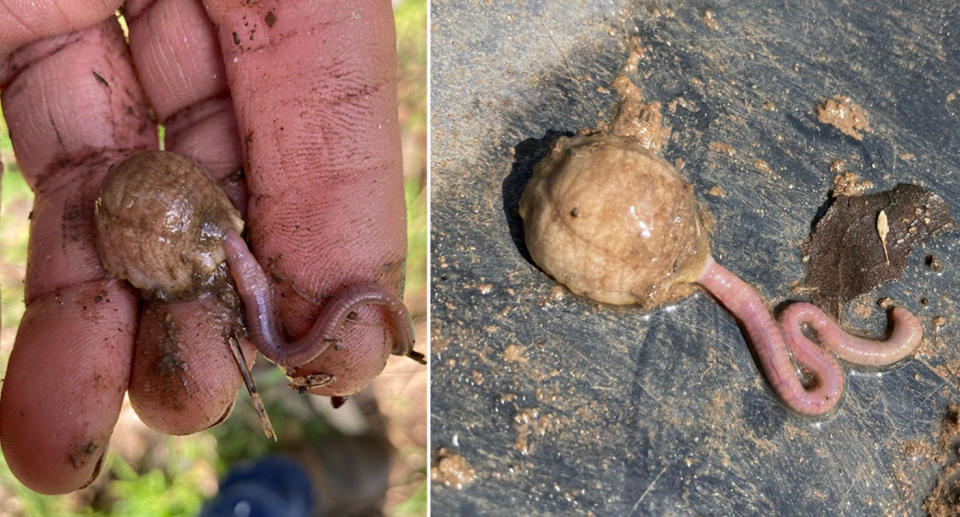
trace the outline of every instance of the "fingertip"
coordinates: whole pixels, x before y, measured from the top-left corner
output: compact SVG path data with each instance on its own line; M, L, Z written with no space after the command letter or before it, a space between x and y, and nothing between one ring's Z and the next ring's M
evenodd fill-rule
M0 57L27 43L38 39L74 31L87 27L111 16L123 4L123 0L85 0L66 2L55 0L36 0L29 2L15 2L11 5L1 4L5 11L16 11L16 16L6 15L0 16Z
M44 494L62 494L81 488L94 478L118 416L128 381L134 329L136 298L116 282L97 281L71 287L31 303L25 311L9 361L7 373L0 396L0 441L7 464L15 476L31 489Z
M357 317L354 322L349 322L343 326L339 336L340 346L331 346L319 356L303 366L293 370L293 376L315 373L321 373L335 376L335 381L319 388L309 390L313 394L325 396L351 396L361 391L383 370L392 351L393 337L392 332L379 307L365 307L357 310Z
M186 435L215 426L226 418L235 402L242 380L227 341L234 338L240 330L238 317L214 295L208 294L194 300L174 303L148 302L141 314L140 330L135 349L129 390L131 405L145 424L155 430L174 435ZM241 346L250 364L256 353L247 339L241 339Z
M161 0L153 3L144 9L137 5L136 18L130 22L130 49L139 77L158 119L162 122L175 113L195 103L225 93L227 86L219 46L213 26L199 2L192 0Z
M135 76L123 35L116 20L109 19L93 27L57 38L41 41L20 50L10 58L19 60L20 69L7 84L0 84L2 90L3 114L9 127L15 152L26 181L35 190L50 177L64 178L63 170L78 158L102 150L127 149L156 146L156 128ZM0 62L0 83L4 82L2 66Z

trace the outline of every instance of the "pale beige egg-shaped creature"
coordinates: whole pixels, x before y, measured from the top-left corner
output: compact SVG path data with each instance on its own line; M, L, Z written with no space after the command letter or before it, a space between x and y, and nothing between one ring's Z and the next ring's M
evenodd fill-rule
M693 283L705 268L710 253L708 235L702 222L692 185L679 176L669 163L652 153L633 137L595 133L559 138L549 154L536 164L533 175L521 197L519 208L524 224L525 242L534 261L547 273L576 293L604 303L617 304L637 304L649 308L686 296L694 290Z
M200 166L174 153L162 151L139 151L113 166L108 174L95 205L95 228L97 247L102 265L110 274L127 280L140 290L144 298L164 300L189 299L204 291L212 290L228 279L222 242L227 229L242 231L244 222L225 194Z

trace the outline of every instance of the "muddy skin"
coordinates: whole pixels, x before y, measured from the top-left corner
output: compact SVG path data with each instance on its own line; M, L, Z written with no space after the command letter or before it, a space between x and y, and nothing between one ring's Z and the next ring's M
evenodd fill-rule
M244 336L241 307L225 263L222 241L225 232L242 230L244 223L238 211L201 166L170 152L141 151L132 153L109 169L94 205L94 225L97 251L104 270L138 288L144 300L130 375L130 402L148 426L168 434L188 434L217 424L232 407L242 378L229 369L250 367L255 354L247 341L244 361L236 361L230 352L228 338Z
M424 357L413 350L413 336L408 313L399 298L376 284L363 283L345 287L327 300L311 331L294 343L286 340L277 322L270 281L240 235L244 225L241 215L201 167L173 153L158 151L140 151L112 168L96 203L96 225L97 248L102 264L109 273L138 287L149 304L195 300L210 293L228 294L232 302L223 304L238 315L242 299L247 331L252 342L269 360L292 371L310 362L332 344L338 344L337 334L351 312L361 305L384 306L395 341L391 352L424 362ZM169 364L156 365L161 371Z

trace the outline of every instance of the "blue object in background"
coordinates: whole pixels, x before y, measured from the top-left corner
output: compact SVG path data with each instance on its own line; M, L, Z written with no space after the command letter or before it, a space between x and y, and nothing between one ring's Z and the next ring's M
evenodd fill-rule
M315 504L309 476L302 466L287 458L278 456L268 456L253 463L244 463L233 468L221 482L218 495L204 507L199 517L306 517L311 515Z

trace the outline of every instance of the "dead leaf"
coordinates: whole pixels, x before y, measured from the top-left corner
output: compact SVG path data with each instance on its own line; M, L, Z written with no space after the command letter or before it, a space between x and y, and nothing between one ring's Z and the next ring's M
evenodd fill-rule
M938 196L916 185L900 184L891 190L865 196L839 196L833 199L831 205L816 225L808 240L802 247L802 252L809 257L805 285L817 289L810 294L813 302L836 318L840 317L842 305L886 282L900 278L907 264L907 258L913 245L924 238L936 236L953 229L954 225L945 202ZM877 214L882 211L887 219L887 235L879 243L876 236L880 229L880 222Z

